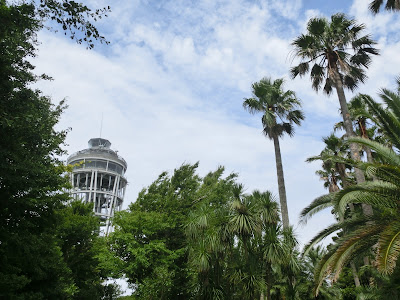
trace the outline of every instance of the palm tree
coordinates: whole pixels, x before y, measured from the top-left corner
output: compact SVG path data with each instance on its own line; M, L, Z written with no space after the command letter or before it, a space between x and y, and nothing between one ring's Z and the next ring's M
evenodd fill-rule
M243 187L237 184L229 185L229 196L222 201L218 199L203 200L197 204L197 208L191 212L186 228L190 264L197 276L198 299L254 299L259 298L271 300L271 292L279 281L279 293L283 294L288 290L294 290L290 286L291 284L287 278L293 273L292 260L297 257L293 254L295 250L295 240L289 231L282 230L278 204L270 192L263 192L255 191L249 195L243 194Z
M317 171L319 175L325 175L326 181L325 186L329 188L329 193L334 193L340 190L336 183L338 181L336 178L340 179L342 187L347 189L351 184L351 179L346 171L350 166L345 163L348 156L348 146L342 139L337 137L332 133L331 135L323 138L326 146L319 156L310 157L305 161L310 162L317 160L322 160L325 171ZM305 223L310 216L321 210L333 205L333 195L328 196L323 196L316 199L307 207L301 211L301 222ZM360 281L355 263L351 260L350 264L356 288L360 286ZM338 220L344 221L344 216L338 216L338 215L333 208L332 212ZM349 207L352 214L354 213L355 209L353 204L349 202Z
M375 176L376 180L348 187L336 193L322 196L314 201L310 206L303 210L302 216L303 221L325 207L333 206L336 213L341 216L339 223L329 226L312 239L305 248L305 253L319 241L330 234L340 230L344 233L341 238L336 241L336 245L323 259L316 270L316 274L318 274L317 283L321 283L326 274L334 273L336 278L346 263L358 254L362 253L374 246L375 261L378 271L384 274L392 274L395 270L397 261L400 254L400 219L398 213L400 209L400 158L399 154L400 140L400 80L398 77L398 92L393 92L386 89L382 89L381 96L387 105L386 109L368 97L364 99L373 117L375 123L386 136L393 148L364 138L351 138L350 141L371 148L379 159L372 163L357 162L357 166L370 176ZM359 203L374 206L374 215L357 216L350 219L343 218L348 203Z
M366 139L371 139L369 134L371 130L368 130L367 124L367 120L372 117L368 111L366 103L364 98L370 96L366 95L358 94L350 100L349 104L349 109L351 116L354 121L356 128L356 132L360 136ZM365 151L368 162L372 163L373 159L371 149L364 147L364 151Z
M297 254L297 241L294 235L292 227L284 229L282 228L279 215L279 207L273 196L270 192L260 192L256 190L251 195L247 196L245 202L252 211L252 216L261 226L261 232L257 230L253 231L253 236L251 240L251 252L252 256L259 268L258 273L265 282L261 287L260 300L265 295L265 300L271 300L273 290L285 296L285 299L294 299L295 290L294 286L295 280L295 276L298 271ZM246 265L251 265L252 259L249 259ZM244 237L239 236L239 240Z
M343 14L339 13L332 16L330 22L324 18L314 18L309 21L307 27L307 33L303 34L293 41L295 55L301 58L302 62L291 69L292 77L303 76L310 71L312 87L317 91L323 88L323 91L329 95L335 87L340 104L343 121L347 137L355 137L344 91L344 88L354 90L360 82L364 82L366 78L365 70L369 65L371 61L371 55L377 55L379 51L372 46L376 44L368 35L360 35L365 26L361 24L356 24L353 19L349 19ZM352 158L356 161L360 160L357 144L353 143L350 145ZM356 176L357 182L365 182L362 172L356 169Z
M317 160L322 160L324 164L333 164L334 169L339 176L343 187L348 187L351 183L352 179L346 171L346 168L350 167L344 163L348 156L348 145L344 141L344 140L336 136L333 133L329 136L322 138L326 146L321 152L319 156L310 157L305 162L311 162Z
M390 275L395 269L397 260L400 255L400 220L398 213L400 206L400 156L391 149L372 141L359 138L351 138L352 141L368 146L384 159L385 164L372 163L358 163L358 167L370 174L375 176L379 180L367 182L347 188L335 194L332 200L336 211L342 216L349 203L363 203L371 205L375 208L374 216L360 216L342 221L327 228L320 232L305 248L309 249L324 237L339 230L343 230L344 234L336 242L336 246L330 250L321 262L316 270L318 277L317 283L324 279L327 274L334 273L334 278L338 277L343 267L356 255L363 253L373 245L376 249L375 261L379 272Z
M385 9L389 11L399 11L400 9L400 0L387 0L386 2ZM369 9L375 14L377 14L379 11L384 1L382 0L372 0L369 5Z
M363 99L369 108L372 113L372 119L376 125L380 128L383 134L388 138L390 143L396 148L400 151L400 85L400 77L396 78L397 87L397 91L392 91L388 89L383 88L379 94L381 98L387 107L386 109L380 104L374 101L372 98L362 94Z
M246 110L253 114L258 113L262 113L263 133L269 138L273 140L274 144L278 185L282 220L284 228L289 228L289 220L283 170L279 139L286 133L291 137L294 133L294 128L293 124L299 125L304 118L302 111L298 109L301 105L300 101L296 96L294 92L290 90L286 91L283 90L284 79L277 79L273 81L269 78L264 78L252 85L253 98L245 98L243 105Z

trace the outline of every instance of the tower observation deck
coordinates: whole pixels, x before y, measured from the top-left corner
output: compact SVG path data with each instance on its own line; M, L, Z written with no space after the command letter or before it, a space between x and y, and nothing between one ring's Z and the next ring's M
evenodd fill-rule
M127 180L124 175L127 169L127 164L125 160L114 151L110 149L111 143L107 139L99 138L91 138L88 143L89 148L77 152L68 157L67 164L73 165L73 170L71 176L71 181L72 187L71 194L73 198L88 203L93 203L93 211L102 221L105 228L105 234L107 235L111 227L110 219L114 215L114 211L119 211L121 210L127 184Z

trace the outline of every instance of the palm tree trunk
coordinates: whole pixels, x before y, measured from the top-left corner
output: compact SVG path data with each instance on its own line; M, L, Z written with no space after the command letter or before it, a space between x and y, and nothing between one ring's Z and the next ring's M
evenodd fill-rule
M279 195L281 211L283 227L286 228L290 227L289 226L289 220L287 202L285 185L284 178L282 162L281 154L280 149L279 139L275 134L273 137L275 153L276 165L278 184Z
M352 121L350 115L344 91L342 82L337 68L332 68L333 78L339 101L345 129L347 137L354 137L356 136L353 129L352 125ZM360 156L358 147L356 143L351 143L350 148L351 156L354 161L360 161ZM356 180L358 184L365 182L365 177L363 173L359 168L355 168L355 174ZM362 208L364 216L372 216L373 214L372 206L362 203ZM353 272L353 276L356 282L355 276Z
M337 172L338 172L341 179L342 180L343 188L347 188L349 185L349 179L346 173L346 169L345 164L341 163L335 163L335 168Z
M356 266L354 262L355 261L351 261L350 263L351 269L353 276L355 284L356 287L360 287L361 283L360 285L360 280L358 274Z
M370 148L366 146L364 146L364 149L366 153L367 159L367 160L369 163L373 163L374 161L372 154L372 152Z
M369 140L370 140L369 136L368 135L366 126L366 122L365 118L362 118L358 120L359 129L361 137L366 139ZM367 160L367 162L372 163L374 162L371 149L367 146L363 146L363 148L366 154ZM376 176L372 176L373 180L375 181L377 180Z
M351 117L350 116L341 78L337 69L334 67L331 69L333 77L334 85L336 89L340 105L344 126L346 133L347 137L354 137L356 136L353 129ZM351 156L354 161L360 161L360 157L358 145L352 142L350 145ZM361 183L365 182L365 178L363 172L359 169L355 167L355 175L357 183ZM369 216L373 215L372 207L366 204L362 204L362 208L364 215Z

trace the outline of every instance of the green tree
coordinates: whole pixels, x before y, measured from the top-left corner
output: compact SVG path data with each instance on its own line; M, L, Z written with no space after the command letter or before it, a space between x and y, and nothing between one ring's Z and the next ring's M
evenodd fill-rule
M130 205L128 210L117 214L114 219L115 232L110 235L111 249L120 260L122 271L127 278L129 283L135 287L135 294L141 299L151 299L155 297L162 299L188 299L192 292L190 288L191 275L188 270L187 263L188 259L187 246L183 227L186 221L190 208L200 197L197 193L201 185L201 178L195 174L198 164L190 165L186 164L175 170L171 177L165 172L160 175L158 179L147 188L141 191L136 202Z
M298 299L342 299L342 291L338 289L335 285L333 285L326 280L322 283L319 292L318 296L314 297L314 271L319 262L326 253L326 250L320 245L309 250L300 262L301 264L301 269L299 275L295 278L298 280L297 287L300 298ZM349 284L350 279L345 283Z
M48 78L44 75L36 76L33 72L34 68L30 59L35 56L36 34L43 26L42 20L35 7L36 3L7 4L4 0L0 0L0 161L0 198L2 202L0 210L0 298L9 299L69 299L76 295L78 288L73 277L74 275L65 258L58 233L59 225L58 212L63 209L68 196L64 191L68 188L68 180L62 175L67 171L62 162L58 159L64 152L61 147L65 139L66 131L58 131L54 129L65 106L62 102L56 106L38 90L32 90L31 85L41 78ZM41 8L52 4L48 1Z
M196 291L195 298L200 299L229 299L235 296L234 284L229 281L229 276L234 268L240 264L239 252L234 247L234 237L231 230L232 224L229 222L230 218L230 205L236 196L241 193L241 187L235 183L236 174L232 174L223 179L222 177L224 169L220 167L215 172L211 172L204 177L202 186L199 192L198 200L192 208L185 225L185 232L188 243L189 253L189 265L194 278L193 283L193 290ZM228 263L233 261L233 265Z
M280 201L283 225L285 228L289 228L289 219L283 170L279 139L286 133L291 137L294 133L294 124L299 125L304 118L303 112L299 109L301 106L300 101L292 90L283 91L283 79L278 79L273 81L269 78L264 78L259 82L252 84L253 98L245 98L243 105L246 110L253 114L258 113L262 113L262 122L264 134L274 142L277 175Z
M76 291L74 294L74 299L101 299L105 291L102 284L103 280L107 278L109 270L105 268L100 259L108 259L108 257L101 256L101 248L105 238L99 236L100 222L99 218L94 215L93 211L93 207L90 203L86 204L79 201L73 201L61 209L56 212L58 221L56 233L63 256L65 262L71 273L70 275L73 281Z
M107 17L107 13L111 11L109 6L101 8L92 8L83 3L71 0L42 0L36 1L30 0L25 3L33 7L34 11L32 17L43 29L45 22L47 27L55 31L61 31L79 44L86 44L87 48L93 48L95 41L106 44L110 43L100 33L94 23L98 20ZM54 25L53 28L47 26L49 23ZM4 4L6 0L1 0Z
M193 271L197 273L198 299L205 299L270 299L281 296L287 299L293 299L295 292L295 283L293 279L297 272L296 253L296 243L290 230L282 230L277 203L270 192L263 192L255 191L249 195L243 194L243 186L234 183L224 186L225 197L219 197L225 201L214 202L210 199L203 199L191 213L186 230L190 252L190 260Z
M0 197L2 201L0 212L0 279L0 297L11 299L49 299L64 298L74 293L74 286L69 276L70 272L62 258L62 253L54 233L54 228L56 223L55 212L68 197L60 191L67 185L67 180L61 176L65 170L62 164L56 157L64 152L60 148L66 133L53 130L63 109L63 104L56 107L38 91L31 90L29 86L37 78L31 73L33 67L25 58L34 55L32 40L38 27L37 22L32 18L34 11L32 5L8 6L1 0L0 5L0 40L1 44L0 67L0 143Z
M344 92L344 88L354 90L360 82L364 82L366 78L365 70L369 65L371 61L371 55L378 55L378 50L373 47L376 43L367 35L361 35L364 25L356 24L353 19L349 19L343 14L336 14L331 17L330 23L326 18L314 18L309 21L307 25L307 33L303 34L293 41L294 51L295 55L301 59L301 63L291 69L292 77L303 76L310 71L312 86L318 92L323 86L323 91L329 95L334 87L337 93L344 125L347 137L351 137L355 136ZM352 158L356 161L360 161L358 147L354 142L350 146ZM361 183L365 180L362 171L355 169L357 182ZM364 207L365 213L372 214L370 208Z
M371 122L369 121L372 117L371 113L368 111L368 107L364 99L369 95L358 94L352 98L348 104L348 108L353 121L355 134L356 136L360 136L366 139L376 138L380 136L376 136L376 126L371 126ZM371 150L367 147L363 147L363 151L365 152L367 160L372 163L373 162L373 158ZM335 125L335 131L338 129L343 129L343 122L340 122Z
M353 180L349 175L349 174L346 170L347 168L351 168L350 165L346 165L343 161L345 161L349 155L348 154L348 146L343 139L339 138L332 133L332 134L326 137L322 137L326 147L321 151L320 155L307 158L306 162L312 162L320 159L323 163L323 165L330 166L332 172L332 168L335 174L339 177L341 185L344 187L351 185ZM333 178L331 178L336 182L339 181Z
M324 236L338 230L343 230L344 234L336 241L336 245L325 257L323 261L317 270L320 275L320 279L329 272L334 272L337 278L346 262L358 253L365 253L365 249L375 245L377 250L375 259L378 270L384 274L388 274L392 273L396 265L396 261L400 253L399 249L399 219L397 215L399 192L400 194L399 184L400 174L399 169L400 161L398 155L391 150L375 142L357 138L351 140L367 145L385 159L387 164L380 164L360 163L359 166L369 174L376 176L378 180L349 187L336 194L333 200L335 205L335 209L339 214L343 214L346 208L349 203L365 203L373 206L377 212L372 216L365 216L361 215L355 218L343 221L327 228L313 239L314 242Z

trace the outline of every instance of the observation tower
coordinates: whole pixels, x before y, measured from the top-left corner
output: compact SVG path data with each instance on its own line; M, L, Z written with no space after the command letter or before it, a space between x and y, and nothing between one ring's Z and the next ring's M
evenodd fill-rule
M71 181L72 187L71 194L73 198L88 203L93 203L93 212L100 217L103 226L105 226L105 236L109 233L111 227L110 218L114 215L114 211L119 211L121 210L127 184L127 180L124 176L127 168L127 164L125 160L114 151L110 149L111 143L107 139L99 138L91 138L88 143L89 148L77 152L68 157L67 164L73 165L73 170L71 176Z

